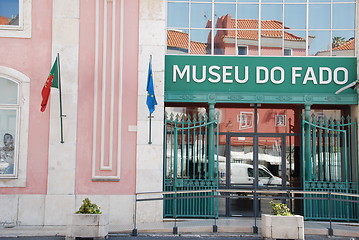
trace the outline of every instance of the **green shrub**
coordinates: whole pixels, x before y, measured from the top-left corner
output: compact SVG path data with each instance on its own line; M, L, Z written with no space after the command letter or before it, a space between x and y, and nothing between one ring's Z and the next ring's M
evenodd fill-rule
M293 216L293 215L290 211L290 210L286 204L280 203L275 203L272 201L270 202L272 209L272 213L273 215L282 216Z
M88 198L86 198L83 200L83 204L80 207L76 214L102 214L102 212L100 210L100 206L99 208L96 204L92 204Z

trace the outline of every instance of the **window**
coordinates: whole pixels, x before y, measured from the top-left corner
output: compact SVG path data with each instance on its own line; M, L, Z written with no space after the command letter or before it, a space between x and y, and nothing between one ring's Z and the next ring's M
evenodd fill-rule
M238 49L238 55L247 55L247 47L245 46L239 46Z
M0 187L21 187L26 185L26 170L27 148L29 100L29 78L16 70L0 66ZM2 179L6 179L6 181L2 181Z
M32 0L0 0L0 37L6 37L27 38L31 38L31 8Z
M252 128L253 126L254 116L253 112L240 112L239 116L238 114L239 129L245 129Z
M292 49L284 49L284 56L292 56Z
M4 25L19 26L19 0L0 0L0 25Z
M16 162L15 160L16 144L15 140L18 132L16 119L18 118L19 107L18 102L18 84L8 79L0 77L0 87L1 91L0 104L0 177L5 176L9 177L15 176Z
M275 115L275 126L279 127L280 126L286 126L286 115Z
M203 0L199 1L187 0L168 0L167 24L168 36L168 54L196 54L227 55L283 56L355 56L356 16L356 0L334 0L330 1L324 0L288 0L284 1L274 0L265 0L261 1L255 0L242 1L238 0ZM182 50L174 53L174 49ZM178 32L183 33L180 37ZM175 33L179 36L174 37Z

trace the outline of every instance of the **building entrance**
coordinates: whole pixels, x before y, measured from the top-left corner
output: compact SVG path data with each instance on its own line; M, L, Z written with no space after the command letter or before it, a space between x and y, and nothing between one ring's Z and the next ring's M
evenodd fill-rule
M172 113L166 119L166 139L164 147L164 168L165 172L164 187L165 191L209 190L217 189L230 191L220 191L222 198L212 198L212 192L208 192L201 198L184 198L194 196L185 192L168 197L182 197L178 200L169 199L165 201L165 217L215 217L259 216L263 213L269 213L272 194L266 198L253 198L252 190L299 190L349 193L356 192L358 171L357 156L357 130L355 121L344 120L343 116L347 115L349 109L327 106L314 106L312 109L302 105L239 105L229 108L219 104L214 107L169 107L165 109ZM306 194L286 202L293 213L302 215L307 219L324 220L329 214L326 210L327 202L301 198L310 196ZM336 208L341 210L334 217L338 220L350 220L357 219L357 204L339 204ZM242 190L249 191L248 197Z
M218 169L219 167L219 188L224 189L244 189L251 190L256 189L260 190L269 189L281 190L294 189L301 189L301 185L300 178L301 174L300 145L300 121L295 120L300 116L301 110L301 106L292 106L292 108L277 109L255 106L251 108L242 108L218 109L222 117L220 127ZM263 199L256 202L252 199L246 198L241 194L230 194L224 193L228 198L220 198L219 211L219 216L258 216L262 213L269 213L270 205L270 200ZM301 213L301 202L295 203L291 203L292 210Z
M294 153L296 150L294 143L290 143L291 136L283 134L248 134L228 133L226 137L225 156L220 156L218 165L219 167L219 188L224 189L260 189L258 190L269 189L284 190L296 188L300 188L300 182L298 176L300 176L299 159L295 158ZM231 194L229 198L221 198L219 205L219 216L249 216L260 215L260 213L269 213L269 200L263 199L257 202L257 210L255 207L253 200L244 198L241 194Z

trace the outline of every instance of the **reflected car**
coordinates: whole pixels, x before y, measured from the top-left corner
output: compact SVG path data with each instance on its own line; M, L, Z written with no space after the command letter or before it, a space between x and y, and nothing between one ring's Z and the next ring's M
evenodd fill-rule
M231 163L231 175L230 180L231 184L249 185L253 185L254 179L254 172L253 165L249 164L241 163ZM278 177L273 175L265 166L259 164L258 169L258 184L263 186L268 185L273 185L277 186L282 185L282 179ZM225 162L219 162L219 171L220 183L225 183L226 179L226 166Z

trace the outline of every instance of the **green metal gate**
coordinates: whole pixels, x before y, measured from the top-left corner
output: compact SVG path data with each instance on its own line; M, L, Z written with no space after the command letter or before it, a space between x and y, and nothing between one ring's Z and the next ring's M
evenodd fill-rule
M217 148L218 135L216 131L217 121L213 119L208 119L207 114L200 114L197 116L192 116L185 114L175 116L172 114L168 117L166 113L165 121L164 146L164 191L175 191L173 192L218 189L218 161L215 159ZM180 193L168 194L164 197L170 198L173 197L179 197L179 199L168 199L164 201L164 217L206 217L210 218L218 216L218 200L211 197L214 193L211 191L204 193ZM199 196L205 196L202 198L196 198Z
M324 117L319 119L313 115L310 120L303 120L303 134L302 138L303 144L303 154L304 162L303 166L304 180L304 190L310 191L344 193L351 193L355 194L359 193L358 176L358 157L357 152L358 148L357 133L357 123L351 121L350 117L345 118L343 117L339 120ZM350 198L343 196L334 196L333 194L332 199L336 198L344 201L314 200L304 200L304 215L307 220L329 220L330 218L334 220L359 221L359 204L346 201ZM325 195L305 195L308 197L328 197Z

